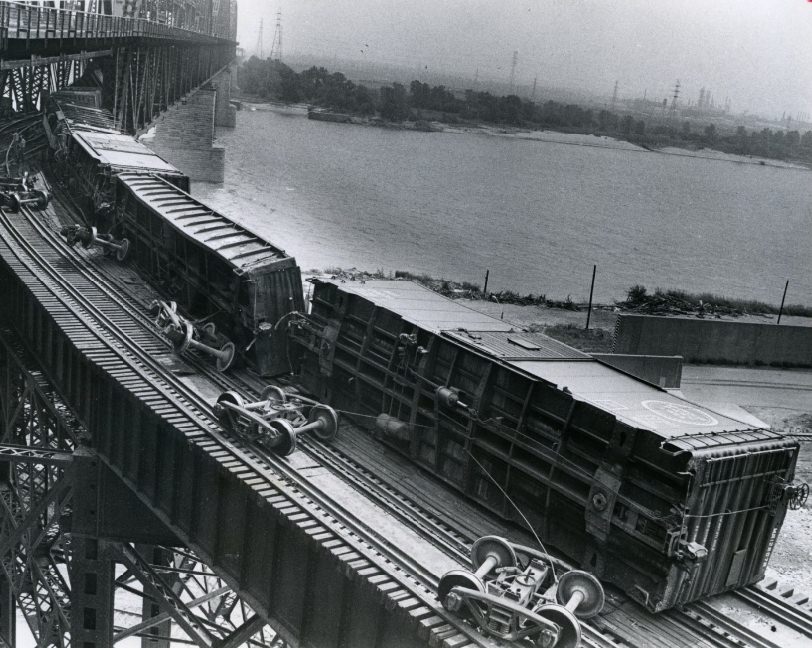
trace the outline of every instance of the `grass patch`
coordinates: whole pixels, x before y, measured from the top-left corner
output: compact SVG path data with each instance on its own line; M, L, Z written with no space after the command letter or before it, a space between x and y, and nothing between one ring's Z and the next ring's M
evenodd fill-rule
M725 315L735 316L748 314L777 315L780 307L756 300L726 297L707 292L693 293L678 289L663 290L657 287L651 295L643 285L635 285L629 289L626 300L617 304L621 309L658 314L694 314L710 316ZM812 307L796 304L784 305L783 314L808 317L812 316Z

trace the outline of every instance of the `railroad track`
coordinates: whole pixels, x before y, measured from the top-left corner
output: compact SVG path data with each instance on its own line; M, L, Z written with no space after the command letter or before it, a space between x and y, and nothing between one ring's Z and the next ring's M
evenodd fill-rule
M455 528L337 449L307 437L301 445L302 449L325 467L369 496L375 503L451 557L463 564L467 563L473 537L467 529ZM714 645L738 648L776 648L773 644L759 635L726 618L706 603L698 603L680 611L668 612L674 622L694 635L712 641ZM808 637L812 636L812 614L773 594L750 587L735 594L783 624ZM113 296L118 304L128 312L127 321L136 320L166 351L169 343L155 328L143 311L145 304L133 298L126 288L111 279L99 268L90 271L86 265L74 262L75 271L84 275L91 284L103 287L104 295ZM190 363L216 384L226 389L237 389L257 398L260 388L260 381L242 376L229 377L218 373L205 360L197 359ZM606 633L585 622L583 628L585 645L595 648L609 648L627 644L622 637ZM436 585L436 579L412 560L404 564L405 570L419 576L415 580L430 595ZM50 237L52 247L71 257L68 247L49 229L36 222L36 216L29 212L25 215L43 238ZM208 419L211 428L216 419L209 404L192 394L190 400L198 415ZM253 446L250 451L254 457L278 470L278 465L288 465ZM387 543L374 530L367 527L362 531L375 537L377 543ZM357 523L349 511L340 511L348 524ZM158 380L165 371L161 366L154 369ZM213 430L212 434L219 435L219 430Z
M88 344L94 342L118 354L146 387L158 392L184 418L203 430L212 443L212 452L225 453L253 469L292 500L293 504L324 526L326 514L348 548L369 560L384 576L398 586L403 593L418 598L428 606L428 613L415 618L429 634L444 639L454 636L462 640L461 645L492 645L437 604L433 597L437 579L411 556L391 545L374 529L356 519L353 513L321 493L284 460L234 438L226 438L220 430L211 405L180 380L166 375L164 367L131 339L145 330L141 322L133 322L133 308L123 300L103 288L103 284L92 277L87 268L71 260L70 277L60 265L66 261L64 245L30 210L22 209L20 227L0 209L0 223L11 236L6 245L17 260L9 264L15 269L25 269L43 285L35 289L38 299L47 301L52 307L59 304L82 317ZM94 348L94 357L100 358L105 354ZM101 309L94 302L114 305ZM140 388L136 382L129 385L130 389ZM78 277L81 290L73 283ZM397 599L397 590L390 593Z

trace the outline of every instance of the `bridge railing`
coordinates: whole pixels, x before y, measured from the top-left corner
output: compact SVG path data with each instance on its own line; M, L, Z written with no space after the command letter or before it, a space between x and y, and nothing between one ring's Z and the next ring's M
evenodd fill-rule
M150 38L212 42L229 40L227 36L220 37L215 35L139 18L121 17L23 4L7 0L0 0L0 52L5 42L11 40L27 40L63 38L76 39L83 38L87 39Z

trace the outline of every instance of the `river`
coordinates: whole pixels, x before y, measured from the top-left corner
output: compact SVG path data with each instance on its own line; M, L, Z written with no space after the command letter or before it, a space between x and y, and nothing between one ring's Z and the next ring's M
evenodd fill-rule
M594 263L598 265L595 298L604 302L623 297L632 284L779 302L786 279L790 281L787 303L812 303L812 209L809 171L676 156L636 150L620 142L617 149L581 146L484 134L423 133L312 121L299 114L245 110L238 113L237 128L218 130L217 144L226 148L226 177L224 185L194 184L192 193L295 255L303 269L336 267L391 271L405 269L450 279L482 282L486 269L490 269L490 290L505 288L557 298L585 299Z

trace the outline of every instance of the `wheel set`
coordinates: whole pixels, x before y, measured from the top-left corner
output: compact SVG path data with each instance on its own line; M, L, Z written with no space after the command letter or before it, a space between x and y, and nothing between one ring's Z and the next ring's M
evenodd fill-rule
M438 598L446 609L460 616L486 634L501 640L539 648L577 648L581 640L580 619L592 618L602 610L605 599L603 588L596 577L584 571L569 570L556 579L554 572L555 561L546 554L525 546L512 543L498 536L485 536L474 542L471 552L472 571L461 569L452 570L441 578L437 592Z

